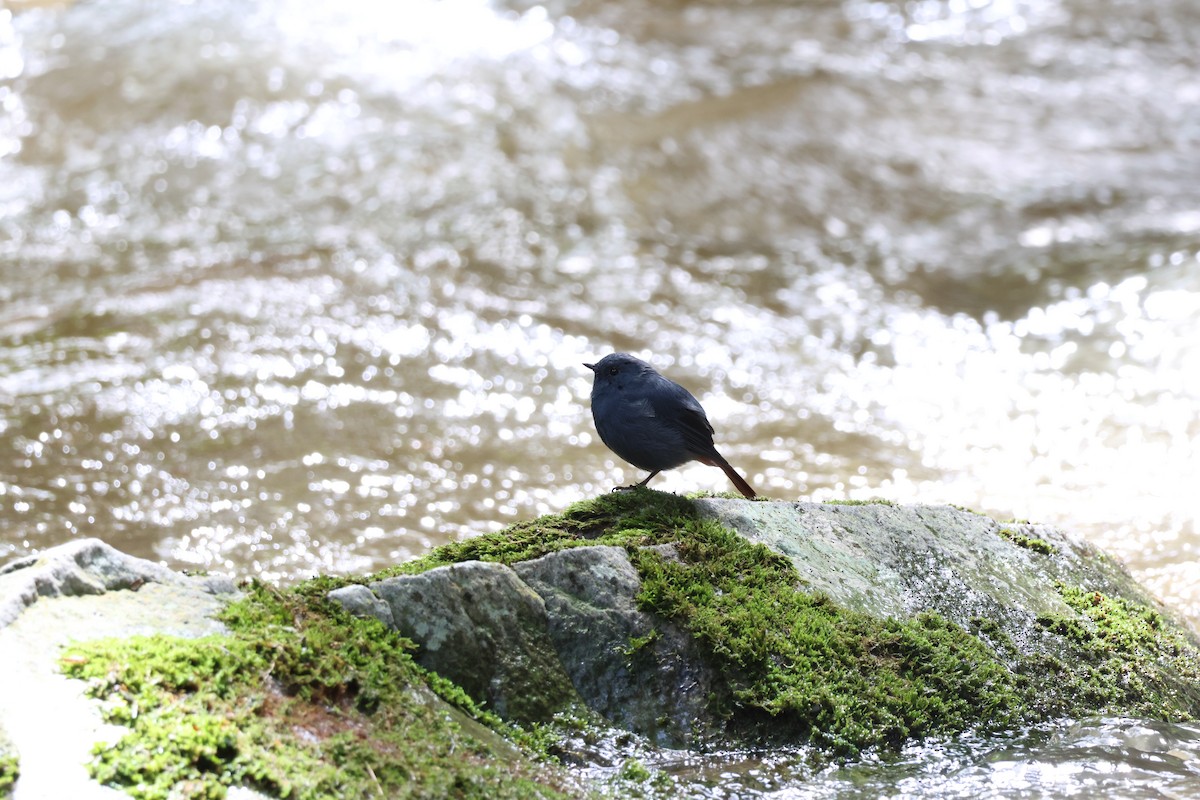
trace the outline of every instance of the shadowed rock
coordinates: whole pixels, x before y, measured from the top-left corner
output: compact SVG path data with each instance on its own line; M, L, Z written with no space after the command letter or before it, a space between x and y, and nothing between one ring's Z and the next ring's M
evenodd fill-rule
M679 746L703 737L708 729L706 704L716 676L689 635L674 624L637 609L636 599L641 589L641 580L623 548L608 546L572 548L514 565L515 571L546 603L549 632L559 658L577 691L589 707L617 726L642 734L664 746ZM669 704L662 703L664 697L672 698Z
M557 711L578 700L559 661L549 635L545 604L509 567L496 563L471 562L435 569L420 575L391 578L370 585L370 590L377 600L368 599L357 586L333 591L330 597L352 609L377 617L394 628L421 645L417 658L419 664L453 680L473 697L504 717L527 722L548 720Z

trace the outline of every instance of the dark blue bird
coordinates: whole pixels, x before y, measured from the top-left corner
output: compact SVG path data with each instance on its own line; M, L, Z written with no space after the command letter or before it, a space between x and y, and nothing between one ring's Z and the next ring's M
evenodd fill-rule
M645 362L623 352L607 355L596 364L583 364L595 373L590 402L599 437L615 454L636 467L651 473L636 486L644 486L658 473L694 460L708 465L720 467L745 497L754 499L756 492L714 447L712 428L701 405L685 388L661 375Z

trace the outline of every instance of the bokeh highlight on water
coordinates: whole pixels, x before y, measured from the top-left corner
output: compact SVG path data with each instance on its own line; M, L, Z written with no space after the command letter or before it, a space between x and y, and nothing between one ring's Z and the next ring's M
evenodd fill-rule
M87 534L176 563L295 579L316 571L370 570L444 541L552 510L634 476L598 446L587 414L584 361L618 348L639 352L702 395L731 459L775 498L883 496L907 502L954 502L996 514L1059 522L1122 556L1157 590L1196 617L1200 602L1195 503L1200 307L1200 103L1194 9L1185 2L1118 16L1119 4L992 3L513 6L454 0L400 4L158 4L107 2L0 14L0 229L5 461L0 556ZM728 488L699 466L659 480L666 489Z
M0 9L0 561L84 535L176 565L293 581L318 572L371 571L443 542L544 513L641 476L598 443L587 408L588 362L615 349L634 351L694 391L708 408L723 453L768 497L944 502L1062 525L1117 555L1165 599L1200 621L1200 540L1195 499L1200 422L1200 8L1186 0L1143 3L974 1L772 3L522 2L110 2ZM1041 748L997 767L996 742L959 756L913 755L911 776L892 762L884 786L851 776L878 796L956 796L933 773L965 775L963 787L1070 793L1096 776L1073 749L1060 757ZM1195 731L1172 727L1152 755L1113 762L1129 797L1200 775ZM696 465L656 478L658 489L729 489L719 471ZM1127 722L1113 722L1084 734L1138 752ZM776 768L747 792L793 797ZM1038 757L1046 769L1022 787ZM840 772L829 795L849 790Z
M1185 2L1123 17L1111 5L1043 3L620 4L509 7L453 0L399 4L158 4L107 2L0 14L0 219L3 430L2 557L86 534L177 564L282 577L377 568L445 541L549 511L637 476L600 447L588 418L586 361L614 349L638 351L702 396L728 457L774 498L886 497L906 502L954 502L994 514L1060 522L1127 560L1155 589L1194 616L1200 608L1195 443L1200 427L1200 103L1194 9ZM719 473L696 466L659 479L664 490L727 489Z

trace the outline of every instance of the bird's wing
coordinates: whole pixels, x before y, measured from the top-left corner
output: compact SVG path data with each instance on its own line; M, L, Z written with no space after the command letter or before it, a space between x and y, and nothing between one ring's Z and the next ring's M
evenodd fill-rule
M676 424L688 451L698 454L708 454L713 451L713 429L698 401L682 386L664 378L662 390L651 395L650 400L656 417L664 421L670 421Z

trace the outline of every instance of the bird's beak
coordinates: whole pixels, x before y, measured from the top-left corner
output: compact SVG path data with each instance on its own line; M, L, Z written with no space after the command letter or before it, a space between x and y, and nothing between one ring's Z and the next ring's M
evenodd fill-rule
M594 364L584 363L583 365L588 368L592 371L593 371L594 373L596 368Z

